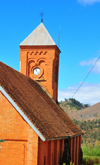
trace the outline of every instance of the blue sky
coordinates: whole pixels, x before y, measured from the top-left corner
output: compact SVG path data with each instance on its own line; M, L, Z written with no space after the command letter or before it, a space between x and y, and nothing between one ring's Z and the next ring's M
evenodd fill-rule
M100 55L100 0L39 0L16 0L18 1L12 0L0 0L0 60L10 66L19 71L20 52L19 45L40 23L41 18L40 18L39 14L42 8L44 12L44 24L50 34L58 46L58 32L60 27L60 34L59 47L61 51L60 57L59 76L59 100L64 100L64 98L71 98L90 70L93 65ZM88 103L92 105L100 101L100 61L99 59L93 70L79 90L73 97L83 103Z

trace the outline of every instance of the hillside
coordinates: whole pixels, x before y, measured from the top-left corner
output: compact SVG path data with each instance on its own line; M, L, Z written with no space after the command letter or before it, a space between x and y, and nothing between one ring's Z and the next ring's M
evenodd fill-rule
M68 114L72 119L81 120L79 121L83 120L87 120L85 121L90 120L99 119L100 117L100 102L96 104L87 108L83 109L79 111L75 111L77 112L73 111L73 112L74 113L70 112Z
M83 104L78 101L74 99L68 99L70 100L66 100L59 103L59 104L64 111L73 119L80 120L80 121L87 120L85 121L89 120L98 119L100 118L100 102L96 104L92 105L94 106L90 106L87 104Z
M86 145L88 144L92 146L90 147L94 147L97 142L100 146L100 102L92 106L86 105L85 105L74 99L75 100L71 99L70 100L66 100L59 103L59 104L64 111L69 115L79 128L83 131L84 135L82 135L82 143L85 143ZM89 107L86 107L87 106Z

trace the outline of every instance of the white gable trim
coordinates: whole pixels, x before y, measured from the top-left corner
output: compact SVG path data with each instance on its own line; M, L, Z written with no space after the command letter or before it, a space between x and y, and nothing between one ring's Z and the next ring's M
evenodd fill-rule
M46 139L44 137L34 125L23 112L18 106L7 93L0 85L0 90L3 94L13 106L17 111L18 113L19 111L19 113L30 126L36 133L41 139L41 140L46 141Z

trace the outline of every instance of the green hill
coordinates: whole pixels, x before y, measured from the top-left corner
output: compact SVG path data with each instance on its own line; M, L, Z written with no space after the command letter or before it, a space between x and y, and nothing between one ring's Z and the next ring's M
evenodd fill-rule
M83 104L76 100L77 99L70 98L67 100L66 98L65 101L63 101L59 102L60 107L67 113L69 111L70 111L77 110L75 111L83 109L90 106L88 105L90 104Z

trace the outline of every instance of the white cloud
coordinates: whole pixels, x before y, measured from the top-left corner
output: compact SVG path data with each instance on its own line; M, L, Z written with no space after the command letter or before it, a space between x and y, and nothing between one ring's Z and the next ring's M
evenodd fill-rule
M98 58L95 58L88 61L82 61L82 62L80 62L80 66L91 66L92 69L92 66L95 64L95 65L93 69L92 72L99 73L100 74L100 59L98 61L97 60ZM97 64L96 61L97 61ZM96 63L96 64L95 64Z
M91 84L85 83L79 90L75 95L74 98L82 103L87 104L93 105L94 104L100 102L100 84ZM65 99L72 98L73 95L76 91L79 85L79 83L76 87L76 85L71 86L64 90L59 90L58 93L58 100L61 101L62 99L62 102L65 98L67 98Z
M100 0L78 0L79 3L87 5L85 4L92 4L96 2L100 2Z

